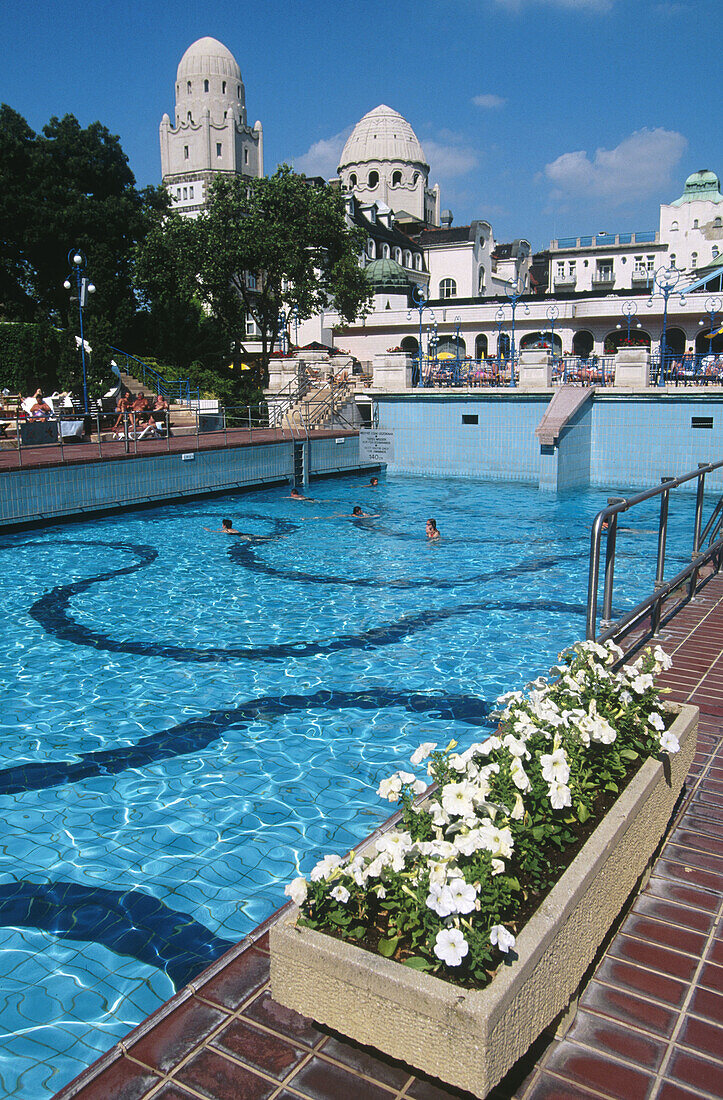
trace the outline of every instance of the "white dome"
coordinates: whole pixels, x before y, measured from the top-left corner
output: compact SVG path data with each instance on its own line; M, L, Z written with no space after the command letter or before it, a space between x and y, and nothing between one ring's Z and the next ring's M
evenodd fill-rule
M194 76L220 75L241 82L241 73L239 65L229 49L213 37L204 37L193 43L185 52L178 66L177 75L178 81Z
M358 122L343 149L338 171L347 166L376 161L389 161L419 164L429 169L420 144L410 124L397 112L382 104L369 112Z

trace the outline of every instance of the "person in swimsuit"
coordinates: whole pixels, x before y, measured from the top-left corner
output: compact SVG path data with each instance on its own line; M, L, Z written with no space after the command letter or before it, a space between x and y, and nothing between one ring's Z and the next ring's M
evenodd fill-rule
M440 539L441 535L437 528L436 520L430 517L426 522L426 535L429 541L435 541Z

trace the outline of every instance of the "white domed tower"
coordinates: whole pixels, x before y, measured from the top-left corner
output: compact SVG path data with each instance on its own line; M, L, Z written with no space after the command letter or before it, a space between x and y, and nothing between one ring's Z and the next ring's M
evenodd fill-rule
M429 225L439 225L440 194L438 185L430 189L428 185L429 168L420 144L410 124L397 112L385 105L380 105L368 113L358 122L343 149L338 170L344 189L354 193L361 203L383 202L396 213L405 212L419 221Z
M173 123L165 113L160 125L162 180L172 197L174 208L191 216L198 214L204 205L208 187L218 173L259 177L263 175L263 136L260 122L249 128L246 115L245 92L238 63L227 47L214 38L204 37L193 43L185 52L178 67L175 89L175 115Z

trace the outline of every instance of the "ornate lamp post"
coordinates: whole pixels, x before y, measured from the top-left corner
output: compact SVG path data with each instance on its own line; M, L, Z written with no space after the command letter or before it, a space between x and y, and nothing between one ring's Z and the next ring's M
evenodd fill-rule
M71 267L69 274L63 284L65 289L69 291L75 289L78 303L80 332L80 344L82 365L83 383L84 413L88 413L88 401L87 374L83 320L83 310L87 304L88 295L95 293L95 287L85 274L86 266L86 257L80 249L72 248L68 254L68 262Z
M555 355L555 343L554 345L555 333L554 329L555 321L559 315L559 307L555 304L551 304L546 311L546 315L550 323L551 333L551 351L553 363L554 365Z
M637 302L633 300L627 300L622 303L621 310L627 322L627 331L626 342L629 347L631 343L631 327L633 317L637 314L638 306ZM639 321L634 325L638 330L642 327ZM616 328L622 331L622 323L617 323Z
M298 312L298 307L294 305L280 312L279 317L279 322L282 335L283 346L282 349L287 355L290 354L291 341L290 334L290 326L293 319L295 326L295 344L298 344L298 325L299 321Z
M652 292L647 303L648 308L652 307L654 297L658 294L662 294L664 302L663 324L660 345L660 367L658 385L662 387L665 383L665 364L667 352L667 322L668 298L673 294L681 276L681 272L672 264L668 267L661 266L654 273L653 280L654 286L659 289ZM684 294L680 293L680 305L685 303Z
M521 279L517 278L505 285L505 292L510 302L512 315L511 328L511 374L509 386L516 387L515 372L515 315L517 306L524 292L524 286ZM529 315L529 307L525 304L525 313Z
M436 323L435 315L428 303L425 288L418 284L413 287L411 294L412 300L412 307L418 311L419 334L418 341L418 375L417 384L423 386L422 371L422 347L423 325L423 313L426 308L430 310L429 321ZM412 309L407 312L407 320L412 320Z
M499 306L494 318L497 325L498 332L497 349L497 365L498 377L501 367L501 337L502 327L505 317L505 312L503 308Z
M712 352L712 341L714 334L714 330L716 322L716 315L720 313L722 301L720 297L712 295L707 298L704 308L709 317L709 334L708 338L711 339L711 344L710 349ZM705 323L702 319L698 323L702 328Z

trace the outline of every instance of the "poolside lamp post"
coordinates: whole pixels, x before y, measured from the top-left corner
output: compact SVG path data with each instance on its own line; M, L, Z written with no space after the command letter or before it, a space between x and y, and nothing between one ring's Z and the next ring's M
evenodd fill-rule
M621 310L627 321L627 331L626 342L629 347L631 343L631 327L633 317L637 314L638 304L632 300L627 300L622 303ZM619 321L616 325L617 330L622 330L622 324ZM638 330L642 327L639 321L634 325Z
M416 284L412 289L411 293L412 303L412 308L417 310L418 314L419 335L418 340L418 373L417 384L423 386L422 371L422 359L423 313L425 309L430 309L430 321L436 322L435 313L428 304L426 291L423 286ZM407 312L407 320L412 320L412 309Z
M716 315L721 311L721 298L717 296L709 296L705 303L704 310L709 316L709 332L708 337L711 341L710 351L713 347L712 340L715 334L714 330L716 322ZM701 327L705 326L705 321L701 320L697 324Z
M512 388L516 386L515 373L515 315L517 306L524 292L524 285L520 279L517 278L505 284L505 292L510 302L512 318L511 323L511 375L509 384ZM525 303L525 313L529 315L529 307Z
M554 329L555 321L559 315L559 307L555 304L551 304L546 311L546 315L550 323L551 333L551 351L553 364L554 364L555 354L555 343L554 345L555 333Z
M461 319L459 315L454 317L455 333L455 382L459 384L460 364L460 341Z
M498 334L497 347L497 364L498 378L501 365L501 337L502 327L505 317L505 312L503 308L499 306L494 318L497 325Z
M69 291L75 289L78 304L80 331L80 345L82 365L84 404L84 412L88 414L88 402L87 373L83 321L83 310L87 303L88 295L95 293L95 287L85 274L86 268L86 257L80 249L72 248L68 254L68 262L71 267L69 274L63 284L65 289Z
M658 288L657 291L653 290L647 303L648 308L652 307L654 297L658 294L663 295L664 303L663 324L660 345L660 366L658 386L662 387L665 383L665 363L667 352L667 321L668 301L679 281L681 273L672 262L669 267L660 266L654 273L653 280L654 286ZM685 303L684 294L680 293L680 305Z

